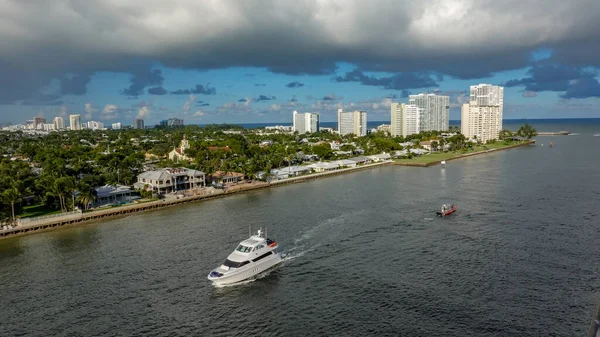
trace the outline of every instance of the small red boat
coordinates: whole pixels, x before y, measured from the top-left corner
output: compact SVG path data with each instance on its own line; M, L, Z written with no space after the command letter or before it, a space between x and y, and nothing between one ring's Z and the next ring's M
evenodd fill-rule
M444 204L441 209L441 211L437 211L436 214L441 217L448 215L449 215L455 212L457 208L454 204Z

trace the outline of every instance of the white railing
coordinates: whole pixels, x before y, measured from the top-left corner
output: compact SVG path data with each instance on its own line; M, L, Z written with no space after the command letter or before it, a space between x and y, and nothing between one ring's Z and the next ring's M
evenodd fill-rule
M77 211L66 212L48 215L42 216L25 218L21 219L18 219L19 224L25 224L31 222L37 221L54 218L72 215L81 214L82 214L82 210L75 210Z

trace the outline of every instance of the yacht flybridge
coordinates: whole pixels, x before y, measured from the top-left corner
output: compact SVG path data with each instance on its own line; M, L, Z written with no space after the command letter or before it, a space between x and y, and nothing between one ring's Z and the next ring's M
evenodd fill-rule
M278 251L278 243L264 236L261 227L256 234L241 242L237 247L227 258L223 264L214 270L208 275L208 279L217 285L224 285L236 283L249 279L273 267L281 262L283 257Z

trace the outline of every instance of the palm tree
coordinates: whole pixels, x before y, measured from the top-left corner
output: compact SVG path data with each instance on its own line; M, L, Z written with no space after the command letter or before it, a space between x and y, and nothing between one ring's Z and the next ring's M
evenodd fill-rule
M521 127L517 132L517 135L525 138L530 139L537 135L537 130L527 123Z
M16 202L21 198L21 194L16 184L16 183L13 182L10 187L9 187L2 193L1 197L3 201L3 202L8 203L11 205L11 224L15 224L15 206L14 208L15 202Z
M97 197L97 192L94 188L89 185L85 184L81 184L79 188L79 192L80 192L76 200L84 206L84 210L87 211L89 206L89 204L93 203L96 199Z

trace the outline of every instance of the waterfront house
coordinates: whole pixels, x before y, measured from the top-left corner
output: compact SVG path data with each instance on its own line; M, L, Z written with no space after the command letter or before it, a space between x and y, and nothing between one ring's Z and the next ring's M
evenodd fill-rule
M282 168L276 169L271 169L271 175L277 179L285 179L291 177L298 176L304 174L311 173L313 170L313 168L309 166L311 165L303 166L297 165L299 166L290 166Z
M379 154L368 156L368 158L372 159L373 162L381 162L389 160L391 160L391 155L387 153L381 153L383 154Z
M162 194L176 191L196 188L205 186L206 180L205 173L200 171L184 168L166 168L158 170L144 172L138 175L138 182L133 185L137 189L145 189L154 191L155 193Z
M139 197L133 195L133 190L129 186L117 185L107 185L95 188L96 198L92 204L92 206L96 207L108 204L119 203L123 202L125 203L130 202L135 199L139 199Z
M437 150L436 148L432 148L432 144L434 141L438 143L438 148L439 146L440 141L436 139L431 139L433 140L424 141L420 142L420 146L424 148L426 150L431 152Z
M345 160L339 160L331 162L338 165L339 165L340 168L352 168L357 166L357 162L352 160L347 160L343 159Z
M307 166L311 168L316 172L325 172L334 170L339 169L339 165L335 163L329 162L319 162L308 165Z
M361 157L357 157L349 158L349 160L355 161L357 165L368 164L372 162L372 159L368 157L359 156Z
M226 184L227 183L236 183L241 181L245 178L243 173L233 172L217 171L214 173L209 175L209 181L212 183Z

